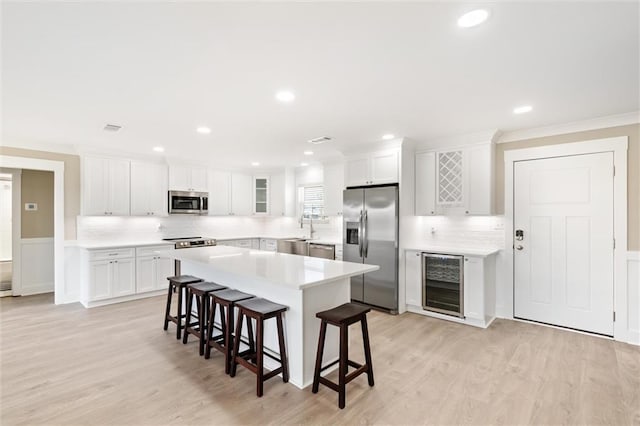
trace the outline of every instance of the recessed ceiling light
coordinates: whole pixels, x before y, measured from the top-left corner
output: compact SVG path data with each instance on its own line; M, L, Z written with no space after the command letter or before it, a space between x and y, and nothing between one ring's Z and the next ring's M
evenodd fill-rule
M482 9L478 9L469 12L463 15L459 18L457 22L459 27L468 28L473 27L478 25L484 22L488 18L489 14L488 10Z
M303 162L299 164L301 165L299 166L305 167L309 165L309 163Z
M164 147L163 147L158 146L153 148L153 151L161 153L165 151Z
M392 134L386 134L382 136L382 139L385 140L390 140L394 139L395 136Z
M525 105L521 106L514 108L513 113L516 114L521 114L526 113L532 111L532 106L528 105Z
M278 101L287 103L292 102L295 98L295 94L290 91L285 90L277 92L275 96Z
M201 126L203 127L199 127L196 129L198 133L203 134L209 134L211 133L211 129L207 127Z
M251 162L251 165L254 166L259 166L260 164L261 163L257 162L253 161L255 162Z
M305 151L304 150L304 155L305 155L309 156L314 154L314 152L309 150Z

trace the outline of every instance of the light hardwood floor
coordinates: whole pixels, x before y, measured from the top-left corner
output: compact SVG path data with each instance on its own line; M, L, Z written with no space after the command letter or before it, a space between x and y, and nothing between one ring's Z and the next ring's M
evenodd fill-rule
M0 299L1 320L0 341L1 370L0 421L1 425L58 425L97 424L130 425L201 424L604 424L615 425L640 424L640 348L595 337L519 322L498 319L487 331L408 313L396 317L373 311L369 319L376 387L369 388L363 375L347 386L347 406L343 411L337 408L337 394L323 386L316 395L273 378L265 384L265 396L255 397L255 376L240 367L234 379L224 374L222 355L214 351L210 361L198 356L195 338L186 346L176 340L172 325L167 333L162 330L163 296L87 310L78 304L54 306L52 295ZM351 357L362 360L362 347L357 328L352 328Z

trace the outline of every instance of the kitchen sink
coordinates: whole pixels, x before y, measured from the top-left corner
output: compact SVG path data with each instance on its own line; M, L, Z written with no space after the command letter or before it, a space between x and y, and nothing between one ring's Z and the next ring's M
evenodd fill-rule
M296 239L279 240L277 244L277 251L281 253L295 254L300 255L307 256L309 252L309 243L307 239L301 238L294 238Z

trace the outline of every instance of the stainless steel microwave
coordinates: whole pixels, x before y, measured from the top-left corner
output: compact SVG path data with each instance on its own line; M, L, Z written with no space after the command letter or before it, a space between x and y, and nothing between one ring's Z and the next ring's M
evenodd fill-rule
M181 214L204 215L208 215L208 192L170 191L169 191L169 214Z

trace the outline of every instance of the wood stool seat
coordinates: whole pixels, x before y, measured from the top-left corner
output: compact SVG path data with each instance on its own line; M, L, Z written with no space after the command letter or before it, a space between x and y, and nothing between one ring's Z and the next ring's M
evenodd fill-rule
M169 282L166 304L164 322L164 330L168 329L169 320L177 325L176 339L180 340L182 330L184 327L182 320L185 316L182 309L182 303L183 297L186 297L186 285L201 282L204 280L190 275L180 275L178 276L166 277ZM171 315L172 292L178 291L178 301L177 312L175 316Z
M265 381L281 373L284 383L288 382L289 378L288 365L285 347L282 315L289 307L259 298L237 302L238 313L233 352L233 358L230 376L235 377L237 365L240 364L257 375L256 393L259 398L263 395L263 385ZM264 351L264 321L271 318L276 318L279 348L279 358ZM240 336L243 320L246 316L249 342L249 350L240 353ZM281 363L279 367L265 374L263 364L265 355ZM252 319L256 320L256 335L254 344L251 323Z
M317 313L316 317L321 320L321 324L312 390L313 394L318 392L320 383L321 383L339 393L339 407L344 409L346 398L346 384L363 373L367 373L369 386L374 386L374 380L366 315L371 309L365 306L353 303L346 303L335 308ZM364 348L365 365L348 359L348 326L357 322L361 322ZM327 324L339 327L340 331L339 359L323 367L322 362ZM321 376L321 372L332 366L339 363L339 380L337 384ZM348 366L356 368L352 373L348 374Z
M231 367L233 345L234 315L234 310L236 302L254 298L254 295L232 289L228 289L215 292L211 294L211 308L208 313L207 330L205 340L205 358L209 360L212 347L225 355L225 373L229 375ZM221 330L220 334L214 336L215 320L215 316L218 309L220 314Z
M183 344L187 344L189 333L199 338L199 354L204 356L205 340L207 327L208 313L210 306L210 294L227 289L228 288L213 282L200 282L192 284L186 284L187 292L186 317ZM195 323L191 321L193 316L192 307L193 299L196 299L197 314Z

